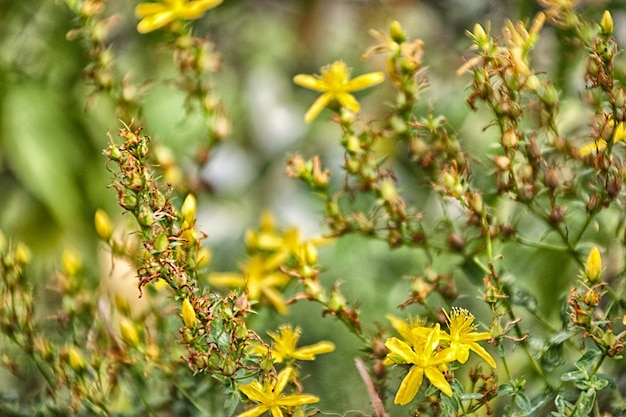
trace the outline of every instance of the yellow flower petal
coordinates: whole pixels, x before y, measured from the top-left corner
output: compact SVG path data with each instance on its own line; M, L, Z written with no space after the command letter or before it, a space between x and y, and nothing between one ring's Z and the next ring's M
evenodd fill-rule
M266 398L266 394L265 394L261 385L258 381L254 381L245 385L239 386L239 390L245 394L249 399L258 402L263 402Z
M404 405L410 402L414 398L422 384L424 372L423 369L415 366L410 369L408 373L403 380L394 399L394 404Z
M363 89L382 83L384 80L384 74L381 72L374 72L366 74L357 77L347 82L345 86L345 91L357 91Z
M139 22L137 26L137 31L142 34L150 32L161 28L167 25L172 22L175 18L174 12L169 11L164 12L149 16L146 17Z
M359 103L354 96L346 92L340 92L335 95L336 100L343 106L355 112L359 112L360 108L360 104Z
M159 13L167 12L168 7L160 3L139 3L135 8L135 15L140 18Z
M315 403L319 402L319 398L317 396L306 394L291 394L277 400L281 406L285 406L290 407L302 405Z
M323 341L315 344L302 347L297 349L293 354L293 358L300 360L314 360L317 355L332 352L335 350L335 346L332 342Z
M308 110L305 115L305 122L309 123L316 118L323 109L332 101L333 95L328 92L324 92L321 96L317 98Z
M607 145L606 141L602 139L597 140L586 144L579 149L579 155L582 157L604 151L606 149Z
M327 89L327 84L321 80L317 77L311 75L305 74L300 74L293 77L293 82L296 84L311 90L322 92Z
M256 417L260 416L270 409L268 408L270 407L263 405L259 405L249 410L239 414L235 417Z
M211 273L208 278L208 280L211 285L229 287L244 287L246 282L244 277L240 274L236 273Z
M432 366L425 369L424 372L431 383L433 385L439 389L445 394L450 397L452 396L452 390L450 385L447 381L443 375L441 371L439 371L436 367Z
M474 344L471 344L471 350L473 351L481 357L487 364L493 368L497 367L495 362L492 356L480 345L476 343L472 343Z

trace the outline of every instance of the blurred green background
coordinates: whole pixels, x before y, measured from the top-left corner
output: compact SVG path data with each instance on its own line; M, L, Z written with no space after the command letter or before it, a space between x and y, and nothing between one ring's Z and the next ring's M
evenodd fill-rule
M265 208L274 212L280 224L298 226L306 237L324 233L320 203L300 184L284 176L286 159L297 150L305 156L320 154L325 164L338 172L341 161L338 127L325 122L330 113L325 110L312 125L304 125L303 115L316 95L292 84L291 79L296 73L317 73L320 67L340 58L347 62L354 74L383 69L382 56L362 62L360 54L377 41L367 34L370 28L386 32L391 21L398 20L411 38L424 39L430 84L419 108L443 112L470 152L480 155L488 150L493 133L481 130L489 122L484 113L470 113L465 101L467 78L454 75L471 42L464 33L476 23L491 23L495 34L505 19L526 19L540 9L533 1L391 0L227 0L194 24L196 34L207 34L223 57L223 70L216 76L215 91L224 101L233 126L229 140L218 146L198 175L213 187L213 192L199 196L199 226L209 235L205 243L215 254L211 268L217 271L236 270L236 262L244 257L244 230L257 225L259 216ZM0 5L0 227L5 235L25 242L35 255L35 270L42 286L65 245L78 249L94 277L100 276L97 239L92 224L95 208L103 208L115 218L119 212L113 190L105 188L110 180L101 151L108 145L107 131L115 138L119 124L109 97L100 94L87 109L86 102L90 90L81 74L89 61L83 44L66 39L66 33L77 25L73 15L61 1L1 0ZM197 115L184 112L184 95L167 81L175 74L170 52L159 46L163 39L161 32L140 35L135 31L134 2L108 1L107 12L120 14L109 40L118 58L113 65L117 74L129 74L137 84L152 79L154 86L142 99L146 131L154 140L169 146L184 166L192 158L194 141L205 133ZM329 285L340 279L347 299L361 302L364 323L371 328L389 312L403 316L396 306L407 297L411 276L424 273L420 252L388 249L386 245L351 236L321 250L320 263L328 266L321 278ZM303 328L302 345L325 339L335 342L338 350L304 366L304 373L312 376L303 382L322 398L319 407L328 413L369 409L365 389L352 363L360 343L331 317L321 318L321 307L308 303L298 303L286 318L263 312L259 321L271 329L286 320ZM552 253L537 257L537 250L514 248L517 268L536 280L523 284L539 296L539 307L551 315L558 314L559 303L550 303L549 296L577 273L575 267L563 268ZM540 69L554 75L559 88L568 93L582 88L576 74L577 53L554 58L560 41L546 28L535 58ZM605 7L613 11L618 42L626 44L623 1L588 1L589 14L600 16ZM364 118L376 117L389 91L375 89L358 94L364 106ZM573 102L562 105L562 123L574 131L584 110ZM453 271L468 303L480 295L460 271Z

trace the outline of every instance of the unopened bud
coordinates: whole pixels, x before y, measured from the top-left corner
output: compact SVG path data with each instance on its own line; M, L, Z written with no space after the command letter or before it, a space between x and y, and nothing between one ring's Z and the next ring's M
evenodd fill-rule
M607 37L611 35L612 35L614 29L614 25L611 13L607 10L606 9L602 17L600 25L602 34Z
M188 298L185 298L182 303L181 314L182 312L183 321L186 327L191 328L195 326L197 318L195 311L191 303Z
M185 222L189 225L193 225L195 221L196 217L196 210L197 204L196 199L194 195L190 193L186 197L184 201L182 206L181 211L183 222Z
M399 22L394 20L391 24L390 27L390 36L392 40L398 43L402 43L406 41L407 39L406 35L404 31Z
M593 283L599 280L601 276L602 270L602 262L600 253L597 247L594 246L590 252L587 259L585 266L585 274L589 281Z
M67 276L72 277L76 275L82 267L82 262L80 258L74 249L70 248L65 248L62 254L62 267L64 272Z
M163 252L164 251L168 248L169 244L168 236L164 233L162 233L155 239L153 247L155 251L159 252Z
M67 349L68 361L69 364L72 369L77 372L82 372L86 368L86 364L83 356L81 351L77 347L73 346L69 346Z
M380 194L382 199L387 202L394 200L397 196L397 192L394 183L390 180L384 180L381 182L380 189Z
M196 268L201 268L205 266L210 262L212 257L212 253L208 248L202 247L197 251L196 256Z
M15 252L15 258L18 263L23 265L28 264L31 258L31 254L30 251L26 245L21 242L20 242L16 245Z
M97 209L94 216L94 221L96 232L99 238L104 241L108 241L111 237L112 233L111 222L109 217L105 211L101 209Z
M120 332L123 340L129 345L135 347L139 346L139 339L136 327L134 323L130 319L126 317L122 317L120 324Z
M531 74L531 75L527 77L525 83L525 87L529 90L535 92L537 92L541 84L539 79L535 74Z
M518 142L518 138L516 133L514 129L512 128L505 131L502 135L501 142L504 147L510 147L512 148L517 146Z

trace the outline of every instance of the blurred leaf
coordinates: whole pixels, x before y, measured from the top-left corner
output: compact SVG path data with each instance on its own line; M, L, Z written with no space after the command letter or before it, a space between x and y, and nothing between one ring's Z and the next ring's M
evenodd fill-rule
M77 135L70 126L71 115L66 114L62 101L56 93L50 90L29 85L18 84L8 88L2 104L2 119L3 152L12 171L26 189L44 204L61 225L67 226L80 217L82 203L81 198L82 192L72 179L77 178L82 167L84 158L80 151L82 146L74 142Z

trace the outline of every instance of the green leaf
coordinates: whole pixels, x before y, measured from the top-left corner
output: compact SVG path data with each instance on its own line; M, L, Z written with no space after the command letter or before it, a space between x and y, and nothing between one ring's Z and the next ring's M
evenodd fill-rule
M578 399L576 403L576 416L584 417L589 415L593 407L596 397L596 391L593 389L589 389L589 390L581 392Z

